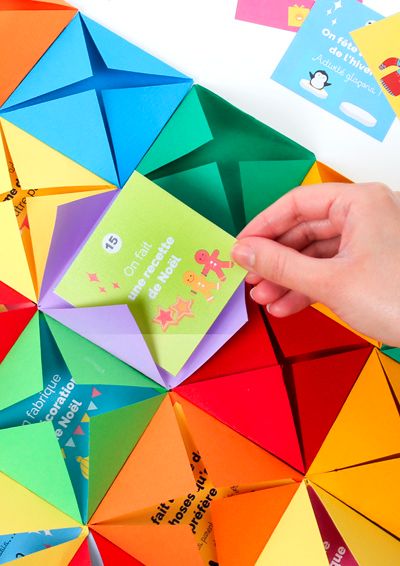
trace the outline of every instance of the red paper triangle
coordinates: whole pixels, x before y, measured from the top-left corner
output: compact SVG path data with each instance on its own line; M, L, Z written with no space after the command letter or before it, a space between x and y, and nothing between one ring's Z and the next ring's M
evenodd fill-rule
M76 435L83 435L85 434L81 426L80 425L74 430L73 434Z
M142 566L142 562L139 561L127 553L104 537L96 532L92 531L92 533L101 556L104 566Z
M36 306L16 310L12 310L0 313L0 363L4 359L16 341L36 312Z
M284 318L276 318L267 314L268 321L277 340L282 353L285 358L312 357L325 353L369 345L364 339L347 329L313 308L310 307L294 315Z
M15 308L19 308L33 306L35 305L28 299L4 283L0 281L0 306L5 305L8 310L14 310Z
M180 395L207 412L300 471L305 471L291 409L280 366L276 366L187 385L180 386L176 390Z
M101 392L99 391L94 387L92 389L92 398L93 398L97 397L101 395Z
M69 566L92 566L87 537L85 539L79 548L73 559L70 561Z
M260 368L272 366L277 364L277 360L266 326L263 316L260 309L252 300L247 297L248 322L213 356L197 371L184 383L192 383L216 377L229 375Z
M292 386L295 397L303 446L303 450L306 468L310 466L341 409L357 378L368 359L372 349L372 348L363 348L335 355L295 363L288 370L288 383Z

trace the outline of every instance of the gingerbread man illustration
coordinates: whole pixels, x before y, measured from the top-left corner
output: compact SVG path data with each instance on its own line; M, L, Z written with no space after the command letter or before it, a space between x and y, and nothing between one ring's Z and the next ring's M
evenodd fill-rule
M219 254L219 250L215 250L210 254L205 250L198 250L195 255L195 259L197 263L204 265L204 267L202 271L202 275L207 276L210 271L214 271L219 279L223 282L226 278L226 275L224 274L223 269L233 268L233 261L224 261L218 258Z
M214 290L219 290L220 284L209 281L202 275L198 275L192 271L188 271L184 273L183 279L184 283L191 288L191 292L195 294L199 293L209 302L214 299Z
M400 58L392 57L385 60L379 67L380 70L384 70L390 67L397 67L397 69L387 75L380 80L383 86L388 93L393 96L400 96Z

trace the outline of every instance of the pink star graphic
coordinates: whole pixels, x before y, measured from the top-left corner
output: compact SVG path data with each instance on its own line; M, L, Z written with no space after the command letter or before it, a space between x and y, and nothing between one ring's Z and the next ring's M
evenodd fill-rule
M90 282L99 282L99 280L97 274L98 273L87 273L88 277Z
M103 287L99 287L99 292L102 293L106 293L106 289Z
M161 326L163 331L165 332L170 325L175 325L176 323L173 318L173 314L171 310L172 309L165 310L160 307L158 307L158 312L157 316L153 318L153 322L160 325Z
M112 285L114 289L119 289L120 287L119 283L117 282L113 282Z

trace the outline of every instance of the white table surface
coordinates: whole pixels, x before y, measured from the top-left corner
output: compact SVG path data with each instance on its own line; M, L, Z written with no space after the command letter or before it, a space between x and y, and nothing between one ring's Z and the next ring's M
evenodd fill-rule
M237 0L69 0L72 4L97 21L189 75L197 82L218 93L237 106L314 151L318 159L356 181L383 181L396 190L400 190L400 120L396 120L384 142L379 142L277 84L269 78L293 38L293 33L239 21L234 19ZM365 0L365 4L387 16L400 10L400 0Z

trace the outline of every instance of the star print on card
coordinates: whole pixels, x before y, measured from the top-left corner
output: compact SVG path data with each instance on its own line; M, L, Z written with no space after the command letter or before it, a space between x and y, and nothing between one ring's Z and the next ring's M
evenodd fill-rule
M139 162L190 88L193 81L189 78L83 15L78 14L55 41L2 107L1 113L11 122L113 184L123 186Z
M234 293L244 277L245 271L230 261L230 252L235 239L138 173L134 174L95 228L83 248L61 278L54 292L75 307L91 307L111 305L127 305L144 338L157 365L174 375L180 371ZM88 274L96 274L101 282L99 293L98 283L89 280ZM118 282L118 287L110 286L100 274L107 274L107 281ZM131 218L131 210L135 210L135 222Z
M177 297L176 303L165 310L160 307L157 316L153 320L154 323L160 325L163 331L165 331L172 325L178 325L184 317L194 317L194 314L191 308L194 302L193 300L185 300L180 297Z
M380 15L356 0L317 0L307 19L273 74L271 78L285 87L378 140L383 141L394 120L394 114L389 104L381 94L380 89L371 71L349 33L358 28L369 26L373 22L382 19Z

